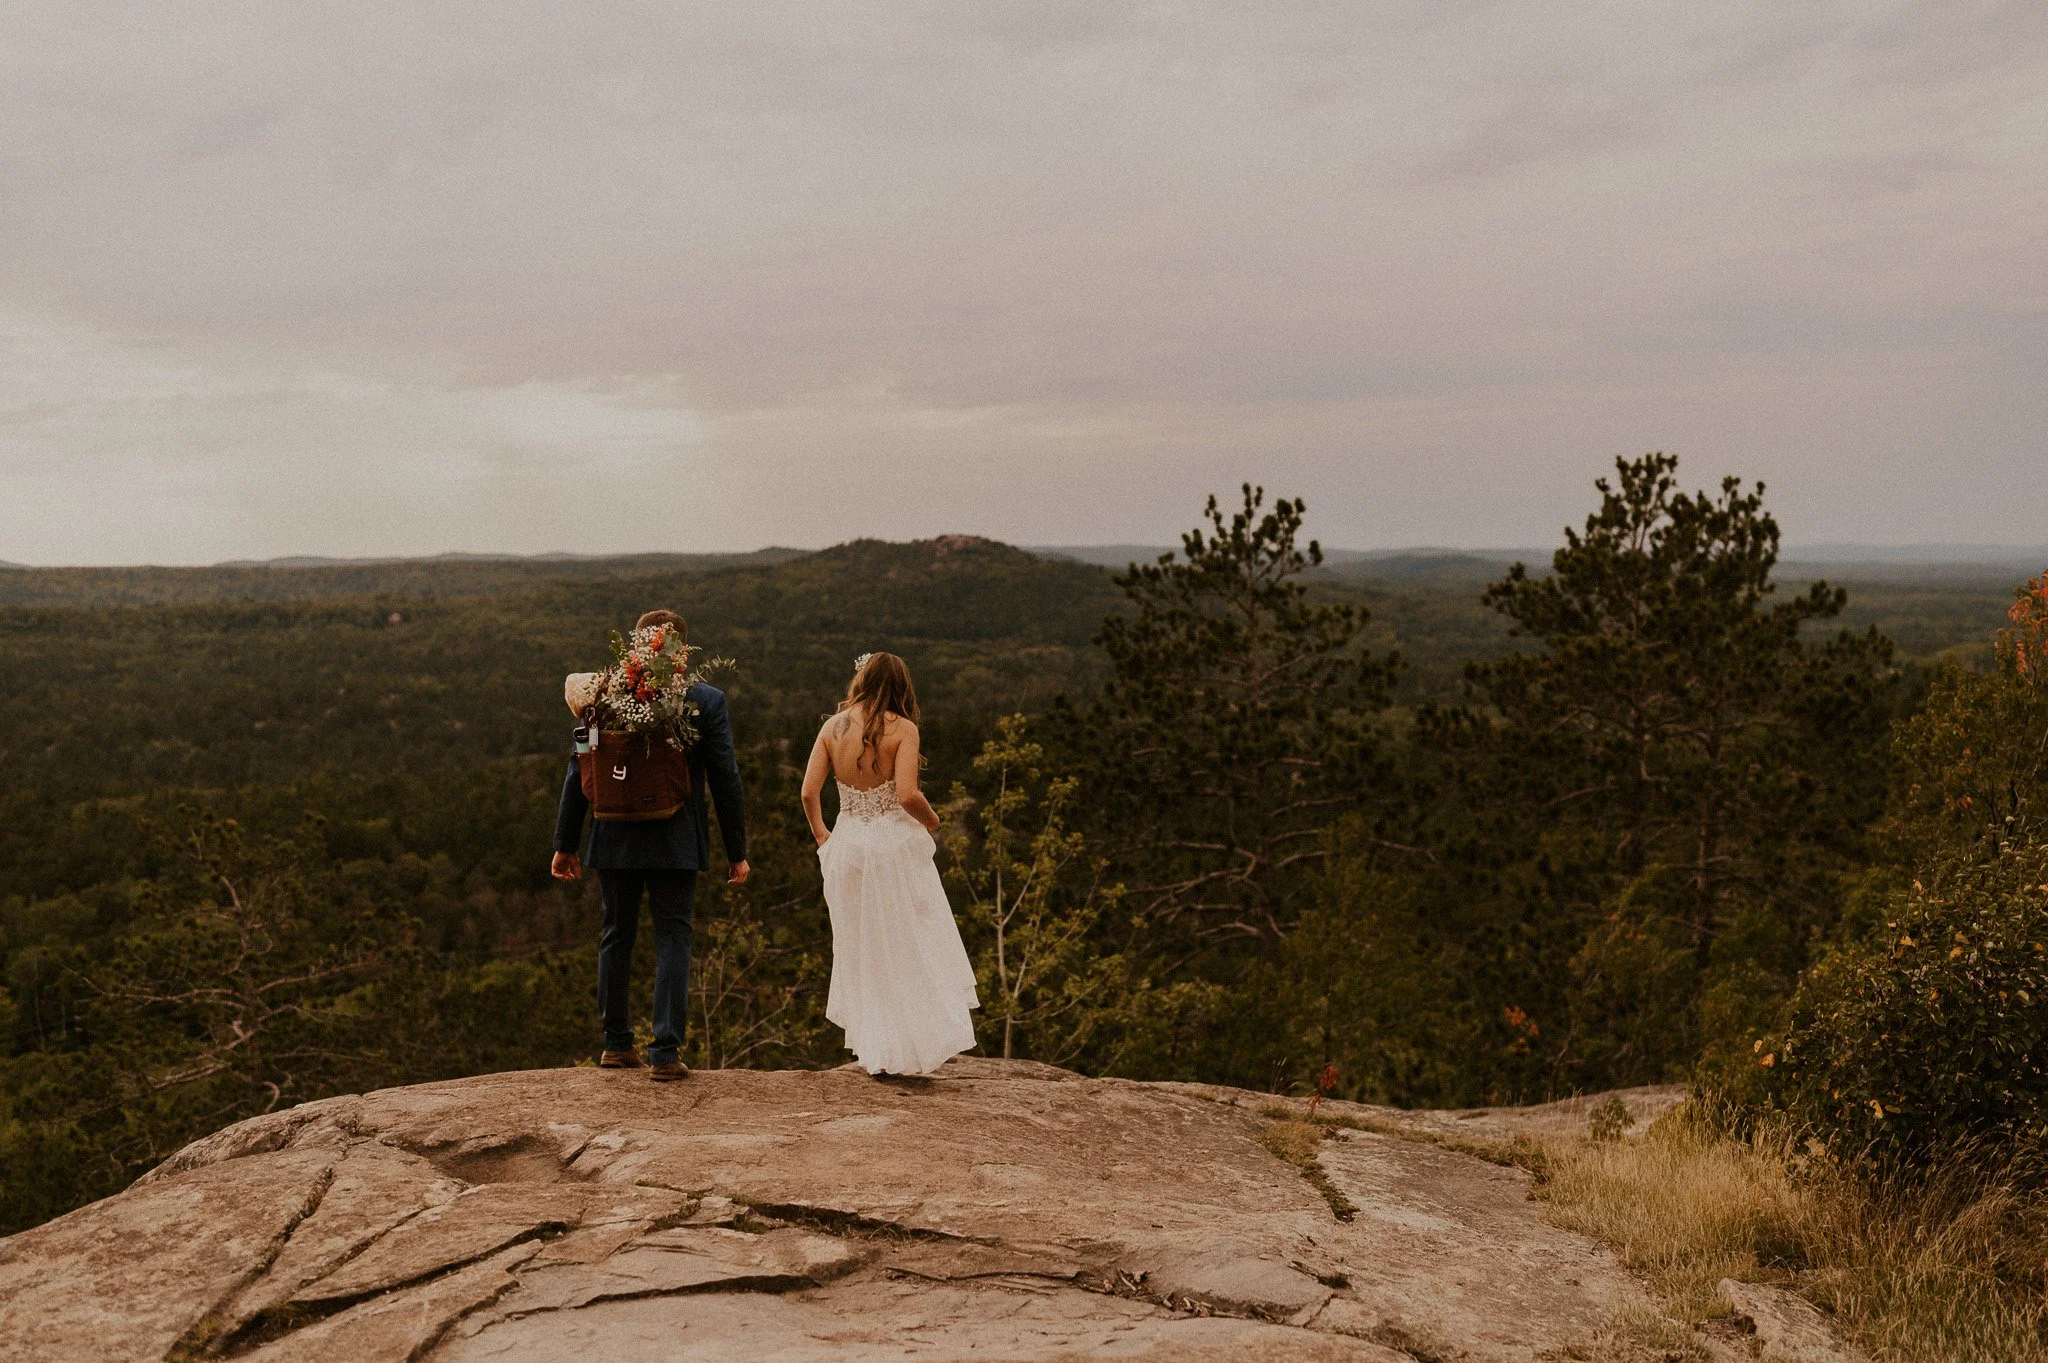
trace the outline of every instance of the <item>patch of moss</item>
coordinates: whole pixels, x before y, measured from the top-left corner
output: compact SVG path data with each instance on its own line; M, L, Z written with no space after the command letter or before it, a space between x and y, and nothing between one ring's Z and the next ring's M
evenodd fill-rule
M1261 1142L1269 1152L1300 1170L1303 1177L1327 1203L1338 1221L1348 1222L1354 1219L1358 1209L1330 1179L1319 1163L1318 1152L1321 1145L1332 1133L1328 1125L1306 1121L1289 1114L1269 1121L1261 1134Z

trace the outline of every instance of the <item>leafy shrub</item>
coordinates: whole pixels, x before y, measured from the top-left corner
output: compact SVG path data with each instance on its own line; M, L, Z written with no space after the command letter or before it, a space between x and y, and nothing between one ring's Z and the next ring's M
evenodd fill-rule
M1625 1103L1618 1095L1610 1094L1604 1101L1594 1107L1588 1114L1588 1137L1596 1143L1613 1142L1621 1139L1634 1121Z
M1891 857L1865 877L1851 919L1869 926L1810 970L1794 998L1785 1034L1756 1042L1756 1068L1719 1085L1733 1097L1776 1099L1810 1123L1840 1153L1868 1152L1885 1160L1924 1165L1944 1151L1966 1150L2003 1164L2048 1136L2048 735L2048 577L2018 586L1989 674L1951 668L1936 676L1923 709L1896 729L1897 784L1878 835Z
M1867 1152L1884 1159L1920 1163L1964 1144L2011 1150L2048 1133L2048 869L2048 844L2004 851L1991 860L1944 867L1895 896L1883 926L1864 940L1838 950L1810 971L1795 999L1785 1035L1758 1043L1757 1064L1775 1075L1781 1100L1843 1153Z

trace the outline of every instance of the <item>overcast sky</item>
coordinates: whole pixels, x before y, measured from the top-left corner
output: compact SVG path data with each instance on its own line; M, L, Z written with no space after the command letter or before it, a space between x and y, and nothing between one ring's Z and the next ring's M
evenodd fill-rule
M1031 544L1169 540L1210 492L1251 480L1310 501L1311 529L1330 545L1545 545L1590 508L1591 482L1618 454L1673 450L1690 480L1761 476L1790 541L2048 543L2048 4L1741 1L1689 3L849 3L369 0L224 3L0 0L0 560L185 563L288 554L740 548L969 531Z

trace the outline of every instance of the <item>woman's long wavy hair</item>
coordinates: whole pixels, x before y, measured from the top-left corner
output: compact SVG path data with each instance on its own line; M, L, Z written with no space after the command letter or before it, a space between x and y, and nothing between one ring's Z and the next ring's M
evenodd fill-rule
M921 721L919 704L907 664L894 653L874 652L856 673L836 711L843 711L856 704L863 706L862 741L862 759L872 750L879 760L879 745L885 733L887 716L893 713L915 724Z

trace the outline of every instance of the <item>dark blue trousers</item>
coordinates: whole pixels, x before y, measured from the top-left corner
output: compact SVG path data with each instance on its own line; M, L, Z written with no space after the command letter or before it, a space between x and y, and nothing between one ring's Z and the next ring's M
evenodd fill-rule
M648 904L654 932L656 959L652 1021L654 1035L647 1059L652 1065L676 1061L686 1032L694 889L698 872L685 870L599 870L604 923L600 940L598 989L606 1050L627 1051L635 1046L630 1009L631 962L643 894Z

